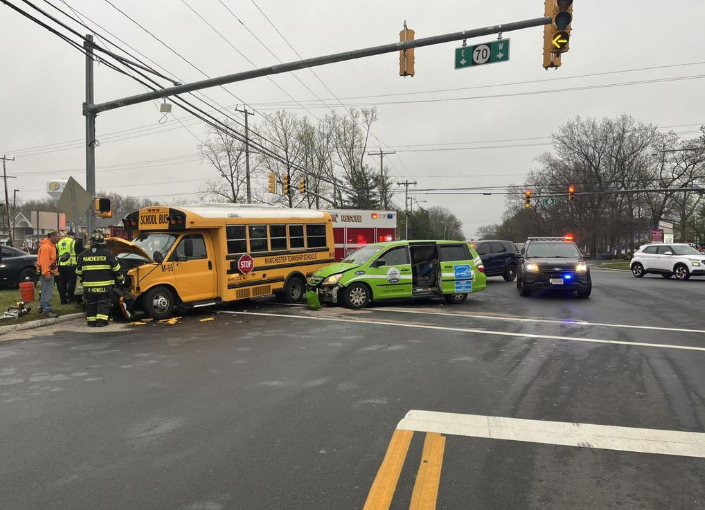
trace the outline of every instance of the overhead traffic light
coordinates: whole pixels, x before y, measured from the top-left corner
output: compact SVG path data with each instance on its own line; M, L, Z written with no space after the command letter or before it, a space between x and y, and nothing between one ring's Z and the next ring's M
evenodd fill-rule
M569 201L573 201L574 200L575 188L573 185L570 185L568 189L568 199Z
M306 180L304 179L300 179L299 184L299 190L301 194L306 194Z
M96 198L94 201L94 211L97 216L103 218L111 218L113 213L112 212L111 203L110 199L104 198Z
M286 175L283 178L283 194L287 197L290 193L289 177L290 176Z
M271 171L268 177L268 189L269 193L275 194L276 192L276 175L272 172Z
M532 191L530 190L526 190L525 192L525 196L524 205L527 209L531 207L531 201Z
M573 0L545 0L545 16L552 17L552 24L544 26L544 51L543 66L545 69L561 67L561 54L565 52L569 51L569 45L571 29L573 6Z
M404 77L409 76L413 77L415 73L414 68L414 48L400 51L400 66L399 75ZM415 37L415 31L407 28L405 21L404 24L404 28L399 32L400 42L404 42L413 41Z

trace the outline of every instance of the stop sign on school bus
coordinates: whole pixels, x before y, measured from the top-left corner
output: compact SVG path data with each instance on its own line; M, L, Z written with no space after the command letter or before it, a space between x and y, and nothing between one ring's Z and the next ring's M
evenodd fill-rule
M248 274L253 270L254 266L254 261L252 257L248 254L243 254L238 260L238 267L239 271L243 274Z

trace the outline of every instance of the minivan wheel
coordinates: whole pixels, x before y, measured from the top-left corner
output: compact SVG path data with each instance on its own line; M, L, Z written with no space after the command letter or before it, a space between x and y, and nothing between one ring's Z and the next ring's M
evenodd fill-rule
M509 282L514 280L516 278L517 274L517 269L516 265L512 264L510 264L503 275L504 280Z
M450 304L460 304L464 302L467 298L469 294L463 293L457 293L453 294L445 294L444 297L446 301Z
M681 264L678 264L674 269L674 273L677 279L680 280L688 280L690 277L690 273L688 269L685 265Z
M344 290L343 298L347 307L354 309L358 309L366 307L369 303L371 298L369 289L365 284L359 283L354 283Z

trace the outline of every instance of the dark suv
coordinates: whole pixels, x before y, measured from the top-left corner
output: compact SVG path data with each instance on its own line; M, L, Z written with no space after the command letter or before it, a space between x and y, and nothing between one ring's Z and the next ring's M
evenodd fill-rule
M586 298L590 296L592 287L590 271L579 249L574 243L563 238L530 238L525 245L519 267L517 282L517 287L521 296L529 296L532 291L542 289L550 289L572 291L576 291L579 298Z
M494 240L484 240L472 244L482 260L485 269L484 272L486 276L501 276L507 281L512 281L516 278L518 265L519 254L514 243L510 241Z

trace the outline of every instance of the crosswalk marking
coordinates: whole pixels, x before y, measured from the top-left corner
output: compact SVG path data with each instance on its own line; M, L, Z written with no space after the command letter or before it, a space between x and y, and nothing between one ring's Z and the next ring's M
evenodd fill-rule
M413 431L407 430L396 430L393 435L383 461L373 483L363 510L388 510L390 506L409 447L413 435Z
M442 434L577 447L642 453L705 458L705 433L686 432L600 425L523 419L412 410L398 423L397 430L410 430L422 432L434 432Z
M438 433L430 432L426 434L422 456L414 487L410 506L410 510L434 510L436 506L440 482L446 438Z

